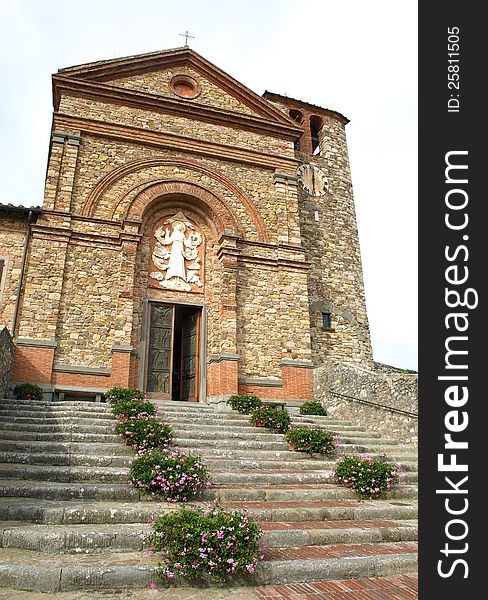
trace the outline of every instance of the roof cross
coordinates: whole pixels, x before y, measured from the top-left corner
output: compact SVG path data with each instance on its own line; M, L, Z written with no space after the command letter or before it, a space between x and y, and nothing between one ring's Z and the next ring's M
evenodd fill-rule
M186 30L187 31L183 34L179 34L180 36L185 37L185 46L188 46L188 40L189 38L194 39L194 36L190 35L188 31Z

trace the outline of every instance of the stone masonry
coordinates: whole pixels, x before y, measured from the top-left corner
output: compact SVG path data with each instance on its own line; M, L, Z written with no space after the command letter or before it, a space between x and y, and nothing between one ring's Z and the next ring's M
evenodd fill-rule
M263 397L302 401L313 397L312 368L328 362L349 362L368 367L372 361L345 133L346 118L339 113L267 92L260 97L187 47L150 54L91 63L61 70L53 76L54 115L42 212L30 224L25 268L20 267L25 238L26 214L11 215L0 209L0 259L4 252L9 265L0 306L0 321L12 329L14 305L20 288L18 312L12 333L17 346L12 380L36 382L46 386L106 389L112 385L145 387L149 358L146 331L150 307L163 303L200 310L198 369L202 388L199 399L220 399L231 393L255 393ZM205 253L193 266L188 258L188 236L161 249L160 282L174 276L170 287L154 284L151 262L155 224L179 213L201 231ZM304 183L303 165L316 168L328 185L310 191ZM176 274L177 268L202 273L202 287L188 290ZM324 327L324 314L330 316L330 326ZM177 240L168 228L167 239Z

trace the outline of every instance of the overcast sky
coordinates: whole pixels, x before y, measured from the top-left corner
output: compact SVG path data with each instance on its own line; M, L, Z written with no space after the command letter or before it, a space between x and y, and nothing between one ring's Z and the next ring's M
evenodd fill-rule
M2 91L0 95L0 203L41 205L46 166L52 110L50 75L60 68L93 61L177 47L185 43L179 34L188 29L195 37L188 45L260 95L266 89L339 111L352 120L347 130L365 281L367 303L375 360L415 370L417 357L417 1L394 2L390 0L252 0L242 1L192 0L0 0L0 63Z

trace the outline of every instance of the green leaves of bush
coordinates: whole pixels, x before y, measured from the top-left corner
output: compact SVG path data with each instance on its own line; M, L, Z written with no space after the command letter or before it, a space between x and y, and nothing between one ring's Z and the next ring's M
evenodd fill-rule
M252 413L252 411L261 406L261 400L257 396L251 395L233 395L228 399L227 404L231 406L232 409L237 411L243 414L248 414Z
M317 453L331 455L334 453L335 449L334 438L332 434L322 429L294 428L287 432L285 438L297 451L306 452L310 454Z
M300 407L300 414L305 415L311 415L326 416L327 412L320 402L316 401L309 401L303 403Z
M33 400L42 401L42 391L41 387L35 384L27 383L15 385L14 394L17 399L28 400Z
M119 419L127 419L135 417L139 415L151 416L156 415L156 407L151 401L143 401L136 399L132 400L123 400L118 402L112 406L112 413Z
M105 399L111 404L115 404L120 402L134 400L144 401L144 394L141 390L137 389L126 388L118 387L111 387L105 395Z
M335 476L337 481L354 490L363 498L373 498L378 497L391 489L394 484L398 482L397 465L388 463L385 456L381 456L376 458L366 457L361 457L353 455L345 457L336 464Z
M285 433L290 428L291 420L288 411L279 407L267 406L254 410L251 417L251 423L256 426L263 426L280 433Z
M115 432L121 436L126 444L132 446L137 450L146 450L154 448L162 449L170 443L172 436L172 430L170 426L162 423L154 418L138 418L137 416L133 418L121 420L115 425Z
M222 582L237 576L252 574L259 558L259 539L262 532L249 515L239 511L228 511L215 505L204 509L194 509L186 508L158 517L153 526L153 533L145 539L156 552L163 552L166 557L166 565L160 574L163 580L183 579L204 582Z
M132 461L130 473L130 482L133 487L143 490L147 493L161 498L168 501L187 501L205 487L208 480L208 470L200 461L199 457L185 455L177 451L161 451L153 450L150 452L144 453L138 456Z

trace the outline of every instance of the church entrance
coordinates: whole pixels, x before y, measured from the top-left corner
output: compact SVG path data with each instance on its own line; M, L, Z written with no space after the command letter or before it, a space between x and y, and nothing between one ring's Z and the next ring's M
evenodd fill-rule
M147 342L145 389L147 397L169 400L186 401L198 401L199 397L200 377L200 347L201 307L171 304L149 303Z

